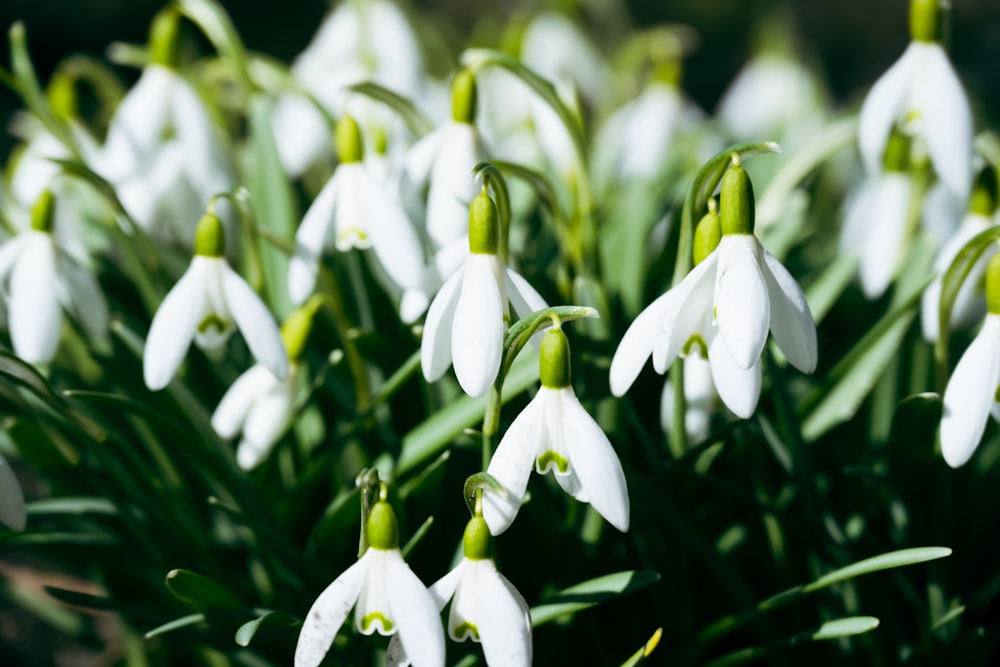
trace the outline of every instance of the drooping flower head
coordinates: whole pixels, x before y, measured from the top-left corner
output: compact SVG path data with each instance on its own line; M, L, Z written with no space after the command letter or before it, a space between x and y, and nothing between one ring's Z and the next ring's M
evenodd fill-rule
M514 520L520 508L532 467L541 475L551 471L559 485L576 500L588 503L619 531L627 532L630 522L630 507L625 478L618 458L609 440L600 427L581 405L570 383L570 362L568 341L561 329L554 327L544 333L539 360L541 386L533 399L514 420L501 440L486 471L503 487L503 493L487 488L483 490L483 515L494 535L504 532Z
M546 307L545 302L521 276L505 265L498 254L499 238L499 222L496 207L484 188L474 200L468 212L469 246L470 253L463 266L446 281L429 307L421 343L421 365L425 379L432 382L440 378L452 364L462 390L471 396L482 396L492 386L500 367L504 336L509 322L508 309L511 304L518 315L523 316Z
M294 667L317 667L322 661L352 607L355 611L355 625L358 632L367 636L377 632L384 636L399 635L403 650L415 667L443 667L445 658L444 638L438 607L430 593L405 562L400 551L397 522L392 508L384 498L384 486L382 495L372 508L367 521L368 548L360 558L321 593L306 614L296 647Z
M940 42L942 3L938 0L912 0L910 19L912 41L902 56L873 86L862 107L859 120L859 141L861 152L869 171L877 172L892 130L895 126L905 133L922 141L938 178L963 202L968 197L971 185L973 124L968 100Z
M289 359L273 316L255 292L229 265L224 256L225 238L222 222L211 210L203 216L198 226L195 241L195 255L188 269L166 296L154 316L146 342L143 358L145 384L152 390L162 389L170 382L193 340L200 347L209 353L219 351L236 328L240 330L253 356L280 380L286 378L289 371Z
M948 465L955 469L969 461L981 441L990 413L1000 422L1000 312L1000 255L995 255L990 259L986 272L986 292L987 314L981 330L962 356L947 384L943 397L943 412L940 430L941 451Z

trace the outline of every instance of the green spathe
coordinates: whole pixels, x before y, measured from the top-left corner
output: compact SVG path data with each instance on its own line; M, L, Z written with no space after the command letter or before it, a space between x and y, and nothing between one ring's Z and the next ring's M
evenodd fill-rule
M911 36L914 41L929 43L937 42L940 38L941 16L941 7L940 0L912 0L910 10L910 28Z
M735 161L726 172L722 180L720 199L720 217L721 231L722 235L741 234L752 234L754 230L754 196L752 184L746 171Z
M52 232L54 216L54 197L50 190L44 190L32 206L31 215L31 229L42 232Z
M461 69L456 74L452 82L451 90L452 98L452 117L454 122L470 124L474 124L477 101L477 86L474 73L468 69Z
M1000 314L1000 254L993 256L988 265L985 281L987 306L988 312L992 314Z
M553 327L544 334L541 345L539 364L541 386L551 389L562 389L570 386L571 375L570 354L568 340L560 328Z
M710 212L706 214L696 226L693 243L693 261L696 266L712 253L718 246L722 236L722 229L720 217L715 210L715 206L711 205Z
M211 211L204 214L198 224L195 235L195 243L194 247L196 255L208 257L223 257L225 249L225 232L223 224L217 215Z
M368 542L371 548L386 550L396 549L399 547L398 526L394 512L388 502L379 500L372 508L368 518L367 531Z
M471 560L483 560L491 558L492 536L488 526L483 516L474 516L467 524L463 537L463 550L465 558Z
M499 243L499 218L496 206L484 187L480 194L476 196L470 207L469 218L469 242L470 252L474 254L497 254Z
M340 162L344 164L361 162L364 155L364 148L360 130L355 120L350 115L343 115L336 125L335 135L336 145Z

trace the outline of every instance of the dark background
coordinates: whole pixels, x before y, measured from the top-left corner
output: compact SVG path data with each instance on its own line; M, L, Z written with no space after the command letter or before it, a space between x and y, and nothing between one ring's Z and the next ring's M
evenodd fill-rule
M902 52L908 42L908 0L797 0L781 1L715 0L632 0L623 4L617 0L583 1L581 15L599 41L613 42L612 25L620 29L628 20L639 27L665 22L683 22L697 28L702 44L688 59L684 87L699 105L710 110L746 58L751 46L750 28L756 15L783 6L795 26L800 44L812 53L827 79L837 105L853 103ZM79 51L103 59L106 47L112 40L143 44L151 17L165 3L160 0L3 0L0 4L0 60L8 62L7 28L17 19L26 23L32 57L44 83L62 57ZM951 57L976 107L977 129L995 126L1000 112L1000 3L995 0L955 0L950 41ZM223 0L248 48L289 61L304 48L331 4L326 0L276 1L270 0ZM469 3L464 0L427 0L411 3L411 8L438 24L456 51L467 40L485 10L500 18L539 4L528 2ZM9 90L0 91L0 123L5 129L8 116L21 104ZM0 155L5 155L13 141L5 130L0 138ZM122 70L124 78L134 77L136 73Z

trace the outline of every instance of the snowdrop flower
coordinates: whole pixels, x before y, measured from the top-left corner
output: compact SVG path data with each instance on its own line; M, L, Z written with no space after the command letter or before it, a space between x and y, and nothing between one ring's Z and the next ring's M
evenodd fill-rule
M630 521L630 510L625 478L618 458L606 435L580 404L570 384L569 344L561 329L553 328L544 333L540 355L541 386L535 397L515 419L501 440L486 471L504 488L502 493L489 488L483 489L483 516L494 536L504 532L511 524L518 513L532 467L540 474L552 471L558 484L577 501L590 503L594 509L618 530L627 532Z
M882 295L892 281L907 244L907 232L910 207L914 193L914 182L908 172L910 140L898 132L893 134L886 148L883 168L869 176L848 208L841 240L841 248L846 253L856 253L859 258L859 274L862 290L867 298L874 299Z
M19 532L24 529L26 522L26 511L22 489L16 477L4 457L0 454L0 521L11 529Z
M43 364L50 362L56 352L61 334L62 309L66 309L83 327L90 337L99 338L105 337L108 327L108 307L97 281L90 272L62 249L52 230L57 205L51 191L45 190L32 208L31 226L0 246L0 282L9 311L8 321L12 343L16 354L29 363Z
M289 358L274 320L267 308L250 286L230 267L224 256L225 237L222 223L213 212L204 215L198 225L195 241L195 255L188 269L166 296L153 318L144 351L144 379L148 388L155 391L164 388L174 376L192 341L208 352L219 351L238 326L253 356L280 380L286 378L289 372Z
M695 247L696 266L681 282L647 307L627 330L613 358L610 371L610 384L613 395L621 396L629 389L650 355L657 372L663 373L675 358L696 352L708 359L716 388L726 406L741 418L750 418L756 406L761 388L760 357L769 329L777 344L792 365L806 373L815 370L817 350L815 325L801 289L780 262L764 249L753 234L753 192L747 173L734 163L723 178L721 201L721 222L710 213L699 226Z
M423 251L417 234L400 205L380 187L363 162L363 146L359 128L351 117L345 115L337 126L337 142L341 163L305 215L296 235L296 249L289 266L289 290L292 302L303 303L314 290L321 257L325 249L331 244L344 253L352 248L372 249L383 269L402 289L419 286L422 278Z
M922 139L938 178L958 197L965 201L971 188L973 123L968 100L939 40L940 0L912 0L910 20L912 41L900 59L876 82L862 106L859 119L859 143L862 155L870 171L877 171L894 125L908 134Z
M936 341L939 335L939 313L943 276L963 246L975 236L995 224L992 218L996 208L992 195L987 188L978 186L973 191L970 209L955 234L941 249L934 263L935 278L923 293L921 303L921 319L923 336L929 341ZM996 246L991 244L974 265L959 289L952 306L950 325L954 327L967 327L982 316L985 304L979 293L989 260L996 252ZM992 171L985 170L986 177L993 178Z
M486 157L474 124L476 112L477 90L475 76L466 68L456 74L452 84L452 120L421 139L411 148L404 167L403 186L406 191L415 192L428 188L426 211L426 229L436 249L448 246L465 236L468 208L480 188L472 175L474 167Z
M453 364L459 384L469 396L482 396L493 385L500 367L504 336L508 325L508 306L512 305L517 315L524 316L546 307L545 302L523 277L505 265L498 255L499 229L496 207L484 189L473 201L468 214L470 253L461 269L446 281L428 309L421 345L421 365L425 379L430 382L437 381Z
M1000 383L1000 255L994 255L989 263L986 274L986 287L987 313L982 329L964 353L947 384L943 398L943 414L940 429L940 438L942 453L948 465L956 469L968 461L977 448L985 430L988 417L992 413L995 419L1000 420L1000 404L997 400Z
M231 189L233 182L229 162L205 106L193 88L176 70L176 43L179 17L175 9L166 9L154 20L150 38L151 60L135 85L120 103L110 122L106 141L93 167L113 185L126 211L143 229L171 241L186 242L194 232L192 225L213 195Z
M710 432L711 418L717 404L719 395L713 379L711 363L700 354L688 354L684 356L683 387L685 402L684 424L688 443L693 444L700 442L706 438ZM674 420L674 391L673 384L669 379L664 385L661 397L661 427L668 436L672 431Z
M396 518L390 505L381 498L372 508L367 524L368 548L360 558L320 594L307 613L298 640L294 660L295 667L317 667L322 661L351 608L355 607L355 624L358 632L369 636L377 631L383 636L398 635L407 657L417 667L443 667L445 659L444 636L437 605L428 590L406 564L399 549Z
M457 567L430 587L430 592L440 610L452 600L447 632L453 641L462 642L469 638L482 645L486 664L495 667L528 667L532 661L532 625L528 606L518 591L497 569L491 555L492 538L488 526L481 515L476 515L468 523L463 536L463 558ZM410 664L396 635L391 641L387 653L387 667L399 667Z
M295 310L283 323L281 334L290 361L287 378L279 379L263 363L257 363L237 379L223 397L212 417L212 426L220 437L228 439L243 431L236 453L237 462L244 471L256 467L268 454L287 429L295 413L295 397L302 366L301 359L312 325L312 319L323 301L321 297L315 295L303 306Z

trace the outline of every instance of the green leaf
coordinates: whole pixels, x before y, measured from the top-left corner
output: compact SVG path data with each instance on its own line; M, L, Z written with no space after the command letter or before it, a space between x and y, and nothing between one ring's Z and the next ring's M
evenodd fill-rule
M178 4L183 14L199 27L212 44L221 57L229 61L247 93L254 88L250 77L246 52L238 33L232 23L231 19L219 3L212 0L179 0Z
M865 574L936 560L949 556L952 552L951 548L941 547L922 547L899 550L872 557L833 571L802 587L802 594L810 593Z
M50 586L43 586L44 590L52 597L57 600L64 603L84 608L100 610L110 610L121 609L121 604L108 597L95 595L77 591Z
M206 617L204 613L196 613L173 620L155 628L145 633L144 637L148 639L180 629L201 623L205 621Z
M434 522L434 516L429 516L421 525L414 534L401 549L401 552L404 558L408 558L413 549L420 543L427 534Z
M810 639L817 641L842 638L866 633L878 627L880 619L869 616L857 616L837 619L825 622L815 631L808 635Z
M97 514L116 515L118 511L114 504L107 498L93 497L60 497L33 501L26 506L27 512L32 515L64 515Z
M28 108L59 141L72 153L78 156L79 152L69 127L53 113L39 83L27 49L26 32L23 23L17 22L10 27L9 34L12 73L17 85L17 89Z
M263 628L286 627L299 623L299 620L293 616L284 612L274 611L269 611L252 620L245 623L238 628L235 635L235 642L240 646L247 648L259 630Z
M659 581L660 575L656 572L645 570L635 570L614 573L580 583L550 596L531 609L532 624L536 627L565 615L570 615L583 610L645 588Z
M372 81L368 81L348 86L350 91L360 93L386 105L403 119L411 133L418 138L430 133L434 128L433 124L426 117L411 101L395 92Z
M635 667L644 663L658 645L662 635L662 628L658 628L651 637L643 646L626 661L620 667Z
M238 597L218 583L199 574L184 569L176 569L169 572L166 576L165 582L168 589L176 598L196 608L205 610L218 609L238 609L246 607Z
M857 255L838 255L834 261L826 266L815 280L804 290L809 307L816 325L818 326L837 300L853 279L856 274L858 263Z

